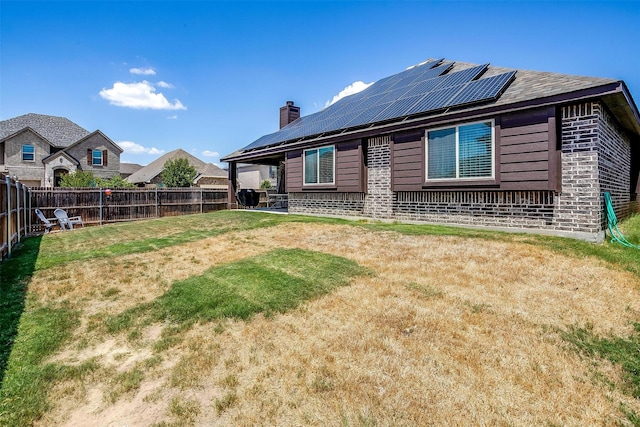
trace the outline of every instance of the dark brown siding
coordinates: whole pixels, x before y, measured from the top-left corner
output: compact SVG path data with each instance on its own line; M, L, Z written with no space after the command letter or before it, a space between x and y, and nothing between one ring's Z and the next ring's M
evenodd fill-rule
M327 188L316 186L303 188L303 168L302 150L288 152L286 156L286 192L316 191L364 192L364 163L363 158L362 145L360 140L355 140L336 144L336 167L335 186L331 186Z
M500 188L504 190L543 190L552 189L555 185L556 178L555 151L555 118L551 112L547 108L501 116L501 129L499 143L500 154L499 158L500 166ZM551 142L554 147L549 147ZM550 165L552 171L550 175Z
M408 191L421 189L424 181L424 143L423 132L416 134L408 141L404 138L394 138L394 142L392 145L392 187L393 191Z
M496 154L496 179L492 180L462 183L450 182L429 184L429 189L441 188L472 189L483 186L504 190L555 190L560 181L559 154L556 148L556 125L554 108L543 108L496 117L495 122ZM392 149L392 191L417 191L426 190L424 178L425 147L424 130L395 134Z
M297 192L301 191L303 179L302 174L302 150L297 150L286 153L286 159L285 168L286 176L285 183L287 192Z
M336 185L339 192L363 192L363 162L361 145L360 140L337 144L336 163Z

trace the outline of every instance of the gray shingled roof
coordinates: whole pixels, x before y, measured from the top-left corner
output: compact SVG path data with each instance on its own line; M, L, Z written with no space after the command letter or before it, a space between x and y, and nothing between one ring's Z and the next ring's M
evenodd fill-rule
M80 139L88 135L90 132L67 119L68 118L30 113L24 115L8 119L0 122L0 140L5 138L27 127L31 128L49 141L53 146L63 148L71 145Z
M134 183L145 183L149 182L163 171L165 163L169 160L180 158L186 158L190 164L195 167L199 175L219 177L225 177L228 175L225 171L210 163L206 163L196 157L181 149L178 149L165 154L148 165L135 172L127 178L127 181Z
M534 71L490 66L482 77L484 78L512 71L517 71L515 80L511 83L499 98L490 105L504 105L572 92L579 90L591 88L617 82L615 79L569 75L549 72ZM478 65L469 63L455 62L453 68L449 73L472 67ZM480 108L478 106L469 109L473 109Z
M120 173L123 174L130 175L134 173L143 168L143 166L138 164L132 163L127 163L121 162L120 165Z
M515 78L496 100L470 105L455 106L443 111L425 112L423 117L445 117L451 113L469 112L495 106L505 106L522 102L545 98L550 96L566 94L577 91L608 85L619 81L614 79L578 76L547 72L523 70L501 67L491 66L481 75L482 79L509 72L516 71ZM443 61L446 63L453 62L453 67L445 74L449 74L478 66L478 64L467 63L463 62ZM223 161L243 156L243 153L250 153L252 148L250 144L242 149L223 157ZM304 140L320 138L333 134L333 132L321 135L305 135ZM283 148L291 143L296 142L298 138L283 143ZM338 133L352 130L346 128L338 130ZM373 126L379 124L371 122L367 126ZM277 145L285 141L275 141ZM402 121L405 117L394 119ZM267 146L256 149L259 151ZM418 114L415 118L421 118ZM353 132L358 130L354 127Z

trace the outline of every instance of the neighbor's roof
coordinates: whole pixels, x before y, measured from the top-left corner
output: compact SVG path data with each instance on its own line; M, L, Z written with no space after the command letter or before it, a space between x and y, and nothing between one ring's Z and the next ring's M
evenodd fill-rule
M121 162L120 165L120 173L123 174L130 175L134 173L143 168L143 166L138 164L132 163L125 163Z
M205 176L224 177L228 176L225 171L210 163L206 163L196 157L181 149L178 149L165 154L127 177L126 180L132 183L147 183L157 176L162 173L165 163L169 160L180 158L184 158L188 160L189 164L195 167L200 177L206 173Z
M212 163L206 163L203 169L199 170L199 177L227 177L227 172L221 168L217 166Z
M0 122L0 140L5 138L27 127L29 127L48 140L51 145L62 148L70 146L80 139L88 135L89 131L81 127L64 117L53 116L29 113L24 115L8 119Z
M565 94L580 94L588 92L607 94L624 92L621 97L627 102L616 100L615 107L624 109L627 121L622 124L640 134L640 121L636 107L622 82L614 79L577 76L546 72L524 70L441 60L428 60L423 63L379 80L363 91L345 98L319 112L300 118L274 133L265 135L242 149L225 156L222 160L242 160L266 150L273 151L306 141L318 141L324 138L342 134L353 134L376 127L447 116L453 114L480 111L489 108L506 109L536 100L552 100ZM589 91L595 87L602 90Z

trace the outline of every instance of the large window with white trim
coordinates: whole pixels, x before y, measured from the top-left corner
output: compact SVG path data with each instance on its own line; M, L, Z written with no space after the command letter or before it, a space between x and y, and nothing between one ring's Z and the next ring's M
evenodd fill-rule
M22 159L23 161L34 162L35 160L35 149L34 145L33 145L26 144L22 145Z
M480 122L426 131L426 180L477 179L494 178L494 121L489 121Z
M327 146L313 149L304 150L303 158L304 182L305 185L328 184L334 184L335 180L335 146Z

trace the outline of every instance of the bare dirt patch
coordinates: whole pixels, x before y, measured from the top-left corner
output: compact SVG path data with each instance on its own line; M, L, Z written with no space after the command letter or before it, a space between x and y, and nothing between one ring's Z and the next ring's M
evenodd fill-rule
M595 377L593 367L567 348L555 330L576 323L592 323L596 333L628 334L640 315L640 287L636 276L611 269L599 261L561 256L532 245L452 237L410 236L346 226L290 223L276 227L228 234L148 253L71 264L37 273L30 288L41 301L69 301L83 311L83 323L73 343L52 360L72 365L95 357L105 370L85 380L58 385L50 397L54 408L41 420L40 425L149 425L160 422L202 425L364 425L368 424L391 425L611 425L620 420L620 401L640 413L640 403ZM83 341L93 320L157 298L176 280L199 274L212 266L258 254L275 247L292 247L320 251L348 258L374 270L378 276L356 279L354 283L287 313L267 318L258 315L248 322L231 320L194 325L177 345L161 352L151 351L166 325L151 325L133 342L123 335L95 334L89 343ZM139 387L111 402L108 398L112 370L125 372L135 367L145 373ZM604 362L599 368L616 377L616 370Z

